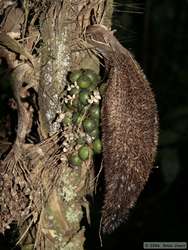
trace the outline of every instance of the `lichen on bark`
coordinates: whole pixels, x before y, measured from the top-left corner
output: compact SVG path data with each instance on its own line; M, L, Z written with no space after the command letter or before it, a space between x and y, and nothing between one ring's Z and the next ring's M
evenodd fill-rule
M69 70L89 67L98 71L99 65L97 59L89 56L82 42L82 33L90 21L87 17L91 10L90 5L99 12L99 19L101 14L105 15L105 22L110 24L112 10L112 1L103 1L94 3L87 1L80 2L64 1L63 8L58 13L55 31L51 21L54 20L54 9L48 11L46 23L43 25L44 29L42 32L45 43L42 51L41 76L40 87L42 91L39 91L39 96L42 100L43 104L41 104L43 115L46 115L40 120L44 125L44 130L53 133L59 130L60 125L55 122L52 124L55 114L61 113L61 105L59 101L62 96L63 91L67 83L67 73ZM63 169L58 185L52 194L43 215L41 220L44 227L49 229L48 233L52 231L57 235L55 247L54 249L83 249L84 237L84 227L80 228L80 222L83 217L83 211L82 207L88 207L84 198L87 192L91 192L91 184L90 180L94 178L92 168L93 164L92 159L80 169L72 170L65 162ZM46 236L47 245L53 245ZM54 217L55 224L51 226L51 219ZM105 12L105 6L108 6L108 13ZM80 24L80 15L83 22ZM45 87L48 90L46 95ZM50 216L48 213L50 210ZM52 249L50 247L46 249Z

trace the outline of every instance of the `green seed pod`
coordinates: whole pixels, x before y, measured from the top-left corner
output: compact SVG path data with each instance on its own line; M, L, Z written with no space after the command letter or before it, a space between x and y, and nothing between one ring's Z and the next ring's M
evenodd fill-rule
M79 157L84 161L88 159L89 157L89 147L86 145L82 146L81 146L78 152Z
M95 154L100 154L102 151L102 144L100 139L95 139L93 143L93 150Z
M102 97L105 93L107 89L107 85L109 84L106 83L102 83L99 89L100 94Z
M81 137L77 139L76 142L77 144L81 145L85 144L86 140L84 137Z
M86 75L82 75L82 77L81 75L77 81L78 86L83 89L86 89L90 87L92 83L91 79L87 76Z
M82 70L76 70L72 72L71 71L69 78L72 83L78 82L77 81L81 76L83 72Z
M69 93L71 96L78 93L78 89L76 88L72 88L69 92Z
M100 109L99 105L95 104L94 104L90 107L89 112L91 117L95 119L99 119L100 117Z
M70 125L72 123L72 119L70 115L68 114L66 114L63 120L63 124L66 125Z
M65 112L69 111L69 106L68 108L67 104L63 103L62 110Z
M69 163L73 166L81 166L82 165L82 161L78 155L79 154L73 154L69 156Z
M80 111L80 114L83 110L85 106L80 102L78 102L78 104L77 109L79 113Z
M99 127L100 125L100 119L95 119L96 126Z
M100 81L100 77L97 73L90 69L84 69L84 75L85 75L90 78L90 79L92 82L93 83L98 83Z
M72 102L72 106L76 108L78 105L79 101L77 97L75 98L74 98Z
M97 128L94 129L94 130L89 133L89 134L92 138L96 138L95 139L99 137L100 133L99 129Z
M77 109L79 101L77 97L72 100L69 100L66 104L66 106L69 108L67 109L75 110L75 107Z
M96 124L94 120L90 118L86 118L83 122L83 125L85 132L89 133L90 132L94 130L96 126Z
M73 113L72 120L75 125L79 125L81 123L82 119L82 115L79 113L75 113L77 112Z
M79 94L79 101L84 105L86 105L88 103L89 95L89 91L87 90L81 90Z

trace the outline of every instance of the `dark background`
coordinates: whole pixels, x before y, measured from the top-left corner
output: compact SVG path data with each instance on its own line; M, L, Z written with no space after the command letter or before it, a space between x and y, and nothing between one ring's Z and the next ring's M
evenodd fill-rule
M188 242L188 201L187 197L188 183L188 164L187 160L188 150L188 1L184 0L165 0L161 1L157 0L135 1L117 0L113 19L114 29L117 29L116 35L124 46L132 51L135 57L142 67L150 82L155 94L158 107L160 122L160 139L156 163L149 180L137 203L136 207L132 210L129 220L110 236L104 239L104 245L103 249L107 250L124 249L143 249L143 242Z
M130 214L129 220L111 235L103 239L103 250L128 249L143 249L143 242L151 241L156 242L183 242L188 241L188 202L187 197L188 183L188 162L187 164L188 146L188 0L141 0L135 1L119 0L115 2L115 8L113 20L113 28L117 30L116 35L124 46L131 50L137 60L141 65L155 93L158 106L160 122L160 140L155 167L152 171L150 178L135 207ZM5 237L0 237L0 249L11 249L15 236L15 232L12 227L12 230L6 233ZM89 249L99 249L99 240L94 241L91 236L91 243ZM0 116L6 111L2 106L2 101L4 97L1 96L0 105Z

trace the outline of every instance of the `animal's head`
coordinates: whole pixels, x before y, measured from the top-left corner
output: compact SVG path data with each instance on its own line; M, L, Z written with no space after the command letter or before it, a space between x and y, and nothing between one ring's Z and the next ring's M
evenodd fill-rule
M95 49L106 58L109 59L113 51L111 45L111 43L113 35L113 31L110 31L107 27L103 25L96 24L94 25L89 25L86 30L86 39L89 44L93 45L94 50Z

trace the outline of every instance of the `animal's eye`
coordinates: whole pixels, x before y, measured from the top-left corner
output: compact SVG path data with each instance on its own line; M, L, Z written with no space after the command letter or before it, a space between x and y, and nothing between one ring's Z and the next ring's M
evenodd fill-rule
M97 41L95 37L96 36L94 36L90 34L89 37L88 35L89 40L96 42Z
M92 35L87 33L86 34L87 38L92 39Z
M90 34L89 37L91 39L94 37Z

